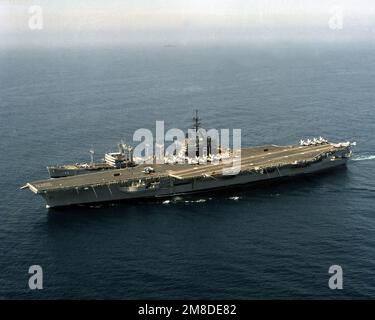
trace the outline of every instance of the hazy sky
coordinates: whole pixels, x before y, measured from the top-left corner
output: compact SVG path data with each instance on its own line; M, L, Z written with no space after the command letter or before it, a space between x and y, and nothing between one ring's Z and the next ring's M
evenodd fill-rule
M0 0L0 46L35 45L47 46L52 45L125 44L133 43L184 44L199 42L211 43L232 42L244 43L254 41L341 41L362 40L375 41L375 0L203 0L64 0Z

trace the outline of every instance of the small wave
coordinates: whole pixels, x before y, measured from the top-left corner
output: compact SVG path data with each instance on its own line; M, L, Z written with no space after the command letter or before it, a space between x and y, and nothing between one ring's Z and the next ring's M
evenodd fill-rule
M234 196L229 198L231 200L235 200L236 201L240 199L240 197L238 196Z
M207 201L208 200L206 199L189 200L185 200L181 197L175 197L170 200L166 200L161 203L164 204L168 204L185 203L203 203ZM208 199L209 200L211 200L211 198Z
M104 206L100 204L101 205L90 205L89 208L92 209L96 209L101 208Z
M360 161L371 160L375 160L375 155L359 155L355 156L351 159L354 161Z
M208 201L205 199L197 199L199 200L194 200L188 201L190 200L185 200L185 203L202 203Z
M109 206L112 207L118 207L118 203L109 203Z

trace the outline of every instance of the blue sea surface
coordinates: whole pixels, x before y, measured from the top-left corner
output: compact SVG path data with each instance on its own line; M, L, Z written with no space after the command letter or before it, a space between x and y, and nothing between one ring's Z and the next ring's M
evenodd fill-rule
M184 298L230 299L291 298L373 298L375 294L375 118L374 113L375 89L375 45L354 43L338 45L318 44L211 47L190 46L171 48L146 47L23 49L7 49L0 52L0 298L52 299L63 298L179 299ZM27 182L47 178L46 166L51 164L89 161L89 148L94 147L98 156L115 149L121 139L131 143L133 132L139 128L155 129L155 120L165 120L166 128L188 129L195 109L199 109L204 128L242 128L242 145L293 144L306 137L323 136L334 141L357 141L353 158L347 167L321 174L260 187L229 190L224 192L174 198L169 204L158 201L48 210L42 198L19 188ZM29 266L37 264L44 269L44 289L32 291L28 288ZM328 286L330 265L341 265L345 281L343 290L331 290Z

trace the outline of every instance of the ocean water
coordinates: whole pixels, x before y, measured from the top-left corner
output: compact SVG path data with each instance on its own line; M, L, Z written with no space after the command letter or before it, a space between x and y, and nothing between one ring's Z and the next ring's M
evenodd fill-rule
M241 47L111 48L9 49L0 52L0 294L1 298L51 299L66 298L178 299L183 298L231 299L288 298L367 298L375 296L375 144L374 140L375 58L373 45L356 43L343 45L271 45ZM133 132L140 127L154 130L155 120L165 120L166 128L188 128L195 108L199 109L205 128L242 128L242 145L250 146L269 143L280 144L296 143L301 138L321 135L332 140L357 141L354 157L347 167L327 173L255 188L244 188L209 194L174 198L169 204L159 201L73 208L62 210L47 210L43 199L18 188L26 182L47 177L46 165L89 160L88 150L93 146L98 156L114 149L121 138L131 142ZM28 289L28 267L35 264L40 265L44 273L44 290L34 291ZM330 265L341 265L344 275L344 290L330 290L328 286Z

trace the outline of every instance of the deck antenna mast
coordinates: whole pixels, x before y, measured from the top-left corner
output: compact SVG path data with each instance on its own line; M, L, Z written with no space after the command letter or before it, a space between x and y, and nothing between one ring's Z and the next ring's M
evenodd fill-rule
M198 132L198 130L200 126L201 125L199 116L198 115L198 110L196 109L195 117L193 117L195 131Z
M199 116L198 115L198 111L196 108L195 117L193 117L195 131L196 133L196 156L199 157L199 139L198 132L200 125L201 125Z

